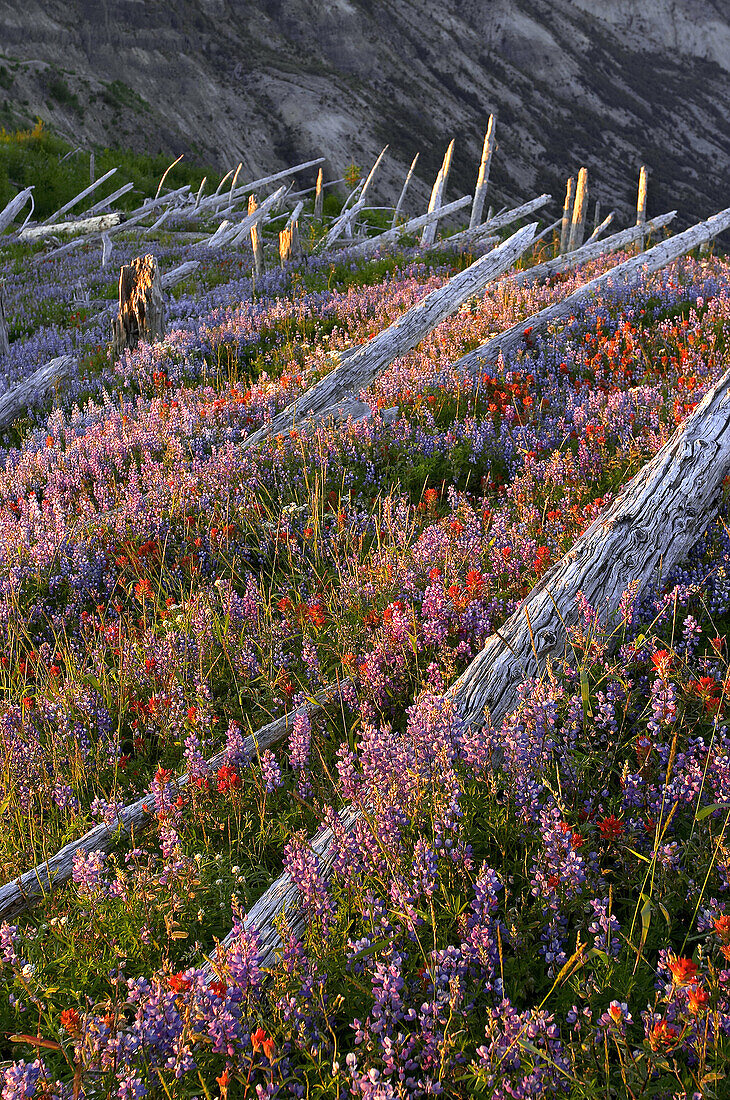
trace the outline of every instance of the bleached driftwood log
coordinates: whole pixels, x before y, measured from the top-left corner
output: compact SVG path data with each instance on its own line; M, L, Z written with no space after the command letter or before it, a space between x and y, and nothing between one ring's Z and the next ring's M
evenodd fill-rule
M509 276L510 282L523 285L532 283L542 278L548 278L558 273L596 258L602 254L626 248L640 239L642 232L641 228L632 226L600 241L589 241L573 252L558 256L551 260L538 264ZM658 230L669 224L676 216L676 210L653 218L645 227L645 231Z
M567 182L563 213L560 243L560 253L565 253L568 249L575 192L575 177L570 177Z
M18 240L38 240L59 234L64 235L74 233L101 233L121 223L123 219L119 212L113 212L75 221L37 225L25 228L18 235Z
M449 176L455 143L455 139L452 139L447 148L443 161L432 190L428 208L429 214L443 206L443 200ZM427 247L432 244L435 239L437 222L430 222L423 229L421 240L421 247Z
M324 181L322 167L320 166L317 176L315 188L315 195L313 213L315 220L321 221L323 214L323 199L324 201L323 186Z
M352 223L364 206L366 198L374 177L388 148L387 144L377 158L360 189L358 199L346 209L343 206L343 212L330 229L323 243L324 249L329 248L348 227L352 228Z
M74 856L77 851L87 852L98 850L107 851L117 839L146 829L154 818L154 796L149 794L123 807L111 825L99 824L78 839L67 844L53 856L0 887L0 921L13 918L51 890L61 885L71 877ZM317 715L338 696L347 681L329 684L311 700L303 704L297 711L270 722L244 739L243 748L247 758L253 761L265 750L283 739L288 733L295 714ZM227 761L226 750L221 750L206 761L207 770L214 771ZM175 778L176 787L183 788L191 781L188 773L184 773Z
M392 226L393 230L397 225L405 199L420 153L416 152L407 174L394 210Z
M44 220L43 224L47 224L52 223L75 206L87 196L95 190L104 182L117 172L117 168L112 168L101 177L79 193L60 208Z
M164 336L166 311L157 262L152 254L136 258L128 265L123 265L120 272L118 313L113 322L112 356L117 359L125 350L133 350L141 340L152 342Z
M568 247L569 251L573 251L582 245L584 238L585 224L588 200L588 177L587 168L583 167L579 170Z
M414 233L425 225L432 221L437 221L468 206L471 202L471 196L462 196L461 198L441 207L435 211L421 215L395 228L369 238L343 249L341 256L351 259L367 256L381 249L389 247L404 236Z
M605 284L624 285L636 279L640 273L648 274L656 271L724 231L730 223L730 207L708 219L636 256L625 261L580 287L566 297L492 338L480 347L457 360L451 367L472 376L478 376L485 367L493 364L501 353L506 355L525 347L525 330L529 329L531 338L546 330L550 324L570 316L578 305L588 300Z
M269 212L284 196L287 189L283 186L264 200L252 213L248 214L239 222L231 224L227 221L222 222L218 229L211 237L201 243L208 248L217 249L225 245L230 246L235 246L241 243L244 239L249 238L251 229L267 216Z
M60 356L49 361L22 381L18 386L0 396L0 429L7 427L29 407L41 401L62 381L67 377L75 361L71 356Z
M325 157L320 157L309 161L303 162L286 169L252 181L236 189L234 199L238 199L253 191L287 178L297 173L324 163ZM227 201L226 196L221 197L219 193L223 183L229 177L225 177L215 194L201 200L199 207L200 211L216 209Z
M0 213L0 234L13 222L20 211L25 205L29 198L32 200L33 187L31 186L22 190L9 201Z
M10 348L7 322L5 313L4 280L0 280L0 359L4 358L9 354Z
M103 211L119 198L126 194L133 189L134 184L130 182L124 185L112 193L108 196L89 207L85 213L87 218L99 212Z
M484 204L488 185L491 161L495 147L495 139L496 121L494 113L490 115L483 146L482 154L471 214L469 228L473 228L481 224Z
M599 223L597 222L591 235L588 239L586 243L592 243L598 240L599 238L609 226L615 217L615 211L611 211L603 221ZM600 216L600 208L597 215Z
M355 396L392 362L412 349L440 322L455 312L464 301L484 290L488 283L507 270L530 245L537 225L533 223L518 231L498 248L489 253L452 278L446 285L434 291L366 345L357 349L321 380L260 429L249 436L242 445L246 448L254 446L270 436L292 428L306 418L320 414L347 396Z

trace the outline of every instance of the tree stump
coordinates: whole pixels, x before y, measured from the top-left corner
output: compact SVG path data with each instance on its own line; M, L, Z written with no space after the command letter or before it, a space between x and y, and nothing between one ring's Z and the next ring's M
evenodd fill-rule
M113 323L112 356L116 359L126 350L133 350L141 340L151 342L163 337L165 329L165 306L156 259L153 255L148 254L143 257L137 257L128 265L121 266L119 288L119 312Z

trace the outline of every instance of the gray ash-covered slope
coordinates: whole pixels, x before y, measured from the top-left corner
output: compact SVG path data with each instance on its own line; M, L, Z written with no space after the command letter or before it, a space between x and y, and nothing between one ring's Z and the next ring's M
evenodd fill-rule
M501 203L550 189L559 205L566 175L585 163L591 171L591 196L626 213L635 201L636 175L642 161L651 166L650 212L677 206L686 220L728 205L730 190L730 0L507 0L22 0L0 0L0 116L12 124L39 116L77 143L109 143L174 154L184 149L223 168L242 160L249 177L323 153L331 177L352 161L367 167L387 141L391 151L374 191L392 201L414 151L419 150L420 201L427 194L449 138L457 137L450 194L472 189L487 115L497 111L499 150L493 164L491 202Z

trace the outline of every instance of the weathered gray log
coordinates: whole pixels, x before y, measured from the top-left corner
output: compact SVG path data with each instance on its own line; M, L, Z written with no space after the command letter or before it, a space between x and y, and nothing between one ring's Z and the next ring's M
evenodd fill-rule
M71 356L60 356L49 361L22 381L18 386L0 396L0 429L7 427L28 408L44 400L51 391L68 376L75 361Z
M683 559L700 537L716 513L724 478L730 473L730 371L726 372L656 455L626 486L580 537L569 552L546 572L519 608L487 643L447 693L462 718L471 725L483 722L486 710L495 724L514 706L518 683L541 675L551 660L571 657L566 631L582 618L575 599L581 592L605 622L616 613L622 594L636 584L637 594Z
M518 231L498 248L489 253L452 278L446 285L434 291L366 345L357 349L321 380L260 429L246 438L242 447L254 446L270 436L289 429L309 416L316 415L348 396L355 396L392 362L418 345L428 332L447 317L451 316L466 299L482 292L489 283L507 270L530 245L534 237L536 222Z
M110 260L113 247L111 239L109 235L105 233L106 234L102 234L102 249L101 266L103 270L106 267Z
M191 261L187 261L162 274L160 278L160 285L163 290L167 290L171 289L184 279L197 270L200 266L200 261L195 260Z
M324 180L322 167L320 166L318 171L315 188L315 195L313 212L315 220L321 221L323 214L323 202L324 198L323 191L323 186Z
M396 243L403 237L415 232L431 221L437 221L468 206L472 201L471 196L462 196L461 198L441 207L435 211L421 215L393 229L388 230L380 234L366 239L343 250L341 255L349 259L364 257Z
M420 153L416 152L407 174L394 210L392 225L393 230L397 225L398 221L405 199Z
M513 274L509 276L510 282L522 285L532 283L542 278L549 278L556 274L592 260L603 254L628 247L640 238L642 231L639 227L632 226L600 241L589 240L573 253L568 253ZM645 227L645 231L659 230L669 224L676 216L676 210L653 218Z
M560 253L562 254L568 250L571 223L575 192L575 177L570 177L567 182L563 213L560 243Z
M429 214L442 206L454 149L455 139L452 139L447 148L443 161L432 190L428 208ZM431 222L422 229L421 246L426 247L432 244L435 239L437 222Z
M600 214L601 216L601 205L600 200L596 200L594 209L594 213L593 232L595 232L598 228L601 223Z
M112 168L100 178L88 186L60 208L44 220L43 224L48 224L56 221L62 215L74 207L88 195L98 188L104 182L117 172L117 168Z
M7 322L5 313L4 280L0 279L0 360L8 356L10 349L9 338Z
M93 150L90 153L89 163L89 167L90 183L94 184L95 180L95 154Z
M13 222L20 211L25 205L29 198L32 200L33 187L31 186L19 191L6 205L0 213L0 234Z
M229 195L228 211L231 212L234 193L238 176L242 168L242 162L239 162L232 179Z
M273 183L287 178L292 175L311 167L315 167L324 163L325 157L321 157L303 162L286 169L252 181L236 189L235 196L242 196ZM233 173L229 173L224 179L214 195L202 200L200 204L200 210L215 208L226 201L225 196L220 199L219 194L223 182Z
M481 224L484 204L488 185L491 161L495 147L495 140L496 120L494 114L490 114L483 146L482 154L471 214L469 227L473 228Z
M528 217L543 207L550 201L552 196L548 193L544 193L516 207L500 212L496 216L489 218L480 225L483 230L494 231L501 229L513 223L521 218Z
M122 222L122 215L117 211L75 221L69 221L58 223L44 224L25 228L18 235L18 240L40 240L51 236L75 233L87 234L102 233Z
M352 228L352 223L364 206L366 198L374 177L388 148L387 144L377 158L360 189L357 201L342 213L332 226L325 239L323 247L328 249L334 242L348 227Z
M597 240L602 235L612 222L615 216L615 211L611 211L603 221L595 225L593 232L586 242L586 244L592 243Z
M152 342L164 336L166 311L156 259L152 254L135 258L129 265L125 265L120 269L118 314L113 323L112 356L117 359L125 350L133 350L141 340Z
M568 247L569 251L574 251L583 244L588 200L588 175L587 168L581 167L578 176L569 242Z
M124 185L106 197L94 204L86 210L85 215L89 217L99 212L103 212L108 207L119 198L126 194L134 188L134 184L131 182Z
M144 830L154 819L154 796L149 794L121 808L112 825L99 824L75 841L70 841L53 856L0 887L0 921L11 919L71 877L74 856L77 852L108 851L119 837ZM244 739L243 750L249 760L257 759L260 753L283 739L288 733L295 714L306 713L311 717L320 713L335 698L343 685L329 684L311 700L302 705L297 711L272 721ZM207 770L213 771L226 762L226 750L222 750L206 761ZM189 773L184 773L175 778L176 785L182 789L190 783Z
M588 300L605 284L624 285L636 279L641 273L648 274L660 269L675 259L722 232L730 223L730 208L716 215L665 241L659 243L649 250L625 261L578 288L568 296L492 338L480 347L462 357L452 365L452 369L477 377L488 366L492 365L501 354L507 355L525 346L525 330L529 328L532 338L544 331L553 323L571 316L577 305ZM521 275L529 276L529 270Z
M283 185L273 194L265 199L252 213L248 214L239 222L231 224L225 220L212 236L201 243L210 249L218 249L224 245L235 246L245 239L250 239L251 228L267 215L271 209L285 195L286 189Z

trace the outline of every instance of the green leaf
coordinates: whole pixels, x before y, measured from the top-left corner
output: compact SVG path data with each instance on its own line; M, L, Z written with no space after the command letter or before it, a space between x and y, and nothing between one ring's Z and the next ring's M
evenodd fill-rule
M718 803L706 806L697 812L695 816L697 821L701 821L707 818L711 814L716 811L726 809L730 810L730 803Z

